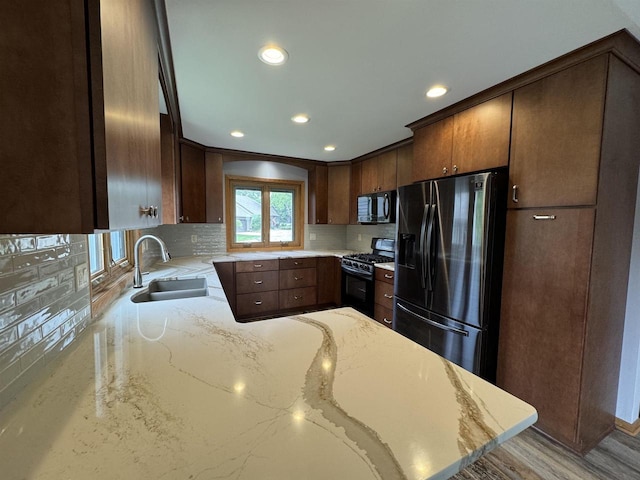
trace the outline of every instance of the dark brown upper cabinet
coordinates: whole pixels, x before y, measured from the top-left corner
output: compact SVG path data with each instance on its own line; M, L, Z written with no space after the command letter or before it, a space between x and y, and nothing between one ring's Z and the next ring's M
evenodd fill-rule
M441 120L418 129L414 133L413 161L412 178L414 182L445 176L451 174L451 164L453 144L453 117L448 117Z
M511 118L512 94L507 93L418 129L414 133L414 144L413 181L418 181L489 169L508 165Z
M361 193L364 194L382 191L396 190L396 165L397 153L395 149L390 151L383 153L367 159L362 162L361 179Z
M223 160L221 154L207 151L203 147L182 143L181 148L181 200L182 209L179 219L181 223L223 223Z
M328 167L325 165L314 165L308 169L308 224L327 224L328 218Z
M4 71L12 73L0 78L0 109L2 113L0 128L7 139L0 147L3 169L0 179L0 197L3 207L0 217L0 231L10 233L47 232L90 233L97 229L141 228L159 224L161 216L160 139L158 92L158 53L154 7L149 0L135 0L120 2L95 0L54 2L41 0L21 4L5 3L0 10L4 23L12 27L0 29L0 54Z
M595 205L596 201L607 75L607 56L603 55L547 77L518 89L514 93L514 99L510 178L512 195L508 204L510 208L521 208L547 206Z
M328 170L328 213L327 220L328 224L339 225L344 225L349 224L350 187L351 181L350 175L351 171L350 165L341 165L333 166L329 165Z
M511 121L512 93L508 93L475 106L454 115L451 174L459 174L485 170L508 165Z

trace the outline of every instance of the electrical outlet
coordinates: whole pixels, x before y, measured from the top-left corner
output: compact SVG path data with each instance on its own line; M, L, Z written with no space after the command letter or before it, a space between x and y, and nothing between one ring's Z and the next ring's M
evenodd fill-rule
M310 233L310 240L316 240L317 238L316 233Z
M360 241L362 240L362 235L360 234L357 235L357 240Z
M191 242L194 244L198 242L198 240L197 235L191 235Z

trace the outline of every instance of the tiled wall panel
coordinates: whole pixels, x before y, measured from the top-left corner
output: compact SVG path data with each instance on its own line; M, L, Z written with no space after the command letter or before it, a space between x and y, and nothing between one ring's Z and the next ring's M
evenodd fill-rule
M90 302L88 285L78 287L76 272L87 268L88 261L86 235L0 235L0 409L56 355L67 347L90 322Z
M384 224L382 225L351 225L347 226L346 241L346 249L359 252L371 252L371 239L374 237L395 239L396 224Z

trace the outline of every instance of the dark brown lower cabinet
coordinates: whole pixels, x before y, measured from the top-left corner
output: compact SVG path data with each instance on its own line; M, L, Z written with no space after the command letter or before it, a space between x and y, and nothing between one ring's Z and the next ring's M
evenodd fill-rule
M290 314L311 309L323 308L340 303L340 266L339 259L332 257L307 257L303 258L272 260L227 262L214 264L223 288L233 312L239 321L244 321L282 314Z
M339 258L335 257L318 257L317 272L317 286L318 290L317 297L317 301L318 305L340 305L341 301L341 263Z
M393 319L394 277L394 272L386 269L376 268L375 271L374 317L375 320L389 328L392 328Z
M278 290L274 290L270 291L242 294L237 294L236 299L237 311L236 315L239 317L257 317L263 314L274 312L278 310L279 301Z
M596 207L510 210L507 215L507 226L497 380L497 385L534 406L539 413L537 428L581 454L593 447L613 428L623 322L618 307L612 307L612 302L621 298L620 292L601 290L599 286L607 275L607 267L600 264L602 243L609 233L602 234L596 223Z
M279 310L287 310L315 306L317 302L317 290L315 286L311 287L280 290L279 295Z

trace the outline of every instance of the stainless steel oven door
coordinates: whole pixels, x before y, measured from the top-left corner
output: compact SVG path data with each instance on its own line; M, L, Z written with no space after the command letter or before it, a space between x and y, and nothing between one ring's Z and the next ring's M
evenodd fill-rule
M349 306L363 313L368 316L373 317L374 311L374 282L372 277L370 279L347 272L343 268L342 273L342 293L341 298L343 306Z

